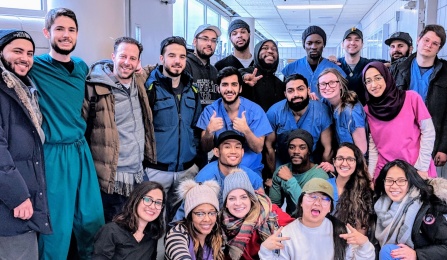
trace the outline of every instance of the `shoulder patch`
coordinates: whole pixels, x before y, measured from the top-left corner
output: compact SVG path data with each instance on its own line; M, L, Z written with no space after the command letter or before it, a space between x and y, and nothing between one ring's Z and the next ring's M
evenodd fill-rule
M153 83L151 83L148 88L149 91L151 91L153 87Z
M193 90L197 95L198 91L198 88L196 86L192 85L193 86L191 86Z

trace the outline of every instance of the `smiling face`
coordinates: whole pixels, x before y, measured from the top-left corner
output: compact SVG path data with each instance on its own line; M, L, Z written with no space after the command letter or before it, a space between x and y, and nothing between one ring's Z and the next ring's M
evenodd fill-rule
M441 39L440 37L436 35L436 33L432 31L429 31L417 40L417 51L418 55L421 55L427 58L435 58L440 49L441 43Z
M363 46L363 42L361 38L356 34L354 33L350 33L343 42L343 48L345 51L347 53L351 55L355 55L360 52Z
M330 212L332 200L328 196L323 193L317 192L305 194L302 200L301 205L303 213L301 220L304 225L308 227L316 227L320 226L324 219L326 215Z
M218 39L216 32L212 30L205 30L199 34L193 41L193 45L195 46L195 51L197 55L198 56L202 59L208 59L213 55L217 45L217 37Z
M307 55L310 59L317 60L321 58L324 46L323 38L320 35L316 34L311 34L306 38L305 45L304 45Z
M210 204L201 204L193 209L192 212L192 221L195 228L199 236L201 235L206 237L206 235L210 234L212 230L216 223L217 216L217 212L215 208L215 207Z
M235 139L228 139L226 140L220 144L218 148L214 148L213 151L215 156L218 157L219 164L228 167L235 167L239 165L242 159L244 152L243 146L242 145L240 141Z
M377 69L373 67L370 67L365 73L365 83L368 93L376 98L382 96L386 88L386 83L383 77Z
M159 216L162 209L157 209L155 203L155 202L148 206L143 203L143 199L140 199L140 200L137 207L137 213L139 221L139 225L142 226L142 224L146 224L153 221ZM163 194L161 190L159 189L155 189L150 191L145 195L148 197L152 199L152 201L156 201L163 202Z
M339 101L341 98L341 89L342 87L336 75L332 73L327 73L319 77L318 81L320 93L322 97L327 99L330 101ZM324 86L324 90L322 87L319 86Z
M251 208L251 201L246 191L242 189L235 189L228 193L226 201L226 207L230 213L234 216L238 218L244 218L249 212Z
M409 185L404 171L400 168L396 166L394 166L389 169L385 178L384 184L385 186L385 191L389 198L394 202L400 202L406 195L409 189ZM403 185L404 186L399 186L398 183L402 183ZM392 181L392 185L386 185L390 183L391 183Z
M12 41L4 47L1 53L3 60L9 68L7 68L11 70L17 75L22 76L26 76L31 68L33 64L33 56L34 52L32 43L28 40L24 39L17 39Z
M116 53L112 53L112 60L114 65L113 72L114 74L120 82L125 84L130 83L132 77L138 65L139 61L139 50L137 45L123 42L124 43L120 43L116 51Z
M78 33L75 21L67 16L58 16L54 21L49 31L45 27L44 32L45 37L50 40L50 44L53 51L62 55L67 55L71 53L75 48L77 40Z
M237 75L230 75L230 76L222 78L221 82L219 86L219 92L221 95L223 101L227 104L232 104L237 101L238 97L242 90L242 88L239 83Z
M186 48L178 43L173 43L166 46L164 50L164 54L160 56L160 60L163 66L163 74L170 77L177 77L181 75L186 66Z
M292 110L297 111L301 110L307 106L306 104L306 100L309 99L310 90L305 84L303 80L299 79L297 80L293 80L289 81L286 85L285 96L287 100L289 106Z
M273 42L269 41L266 41L262 46L259 53L259 60L263 60L265 64L273 64L277 61L278 57L278 51L276 46Z
M337 152L336 156L334 160L334 165L339 177L348 178L353 174L356 168L356 161L354 151L349 148L345 146L339 148Z
M394 40L390 43L389 54L390 54L391 62L393 62L403 57L407 57L411 54L412 50L412 45L411 47L405 42L401 40Z

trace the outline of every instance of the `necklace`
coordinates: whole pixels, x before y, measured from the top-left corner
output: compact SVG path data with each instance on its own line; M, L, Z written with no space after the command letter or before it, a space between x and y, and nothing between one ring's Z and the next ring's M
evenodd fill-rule
M351 68L350 64L346 63L347 66L350 72L349 75L349 77L352 77L354 74L352 69ZM355 66L358 64L355 64L354 68L355 70Z

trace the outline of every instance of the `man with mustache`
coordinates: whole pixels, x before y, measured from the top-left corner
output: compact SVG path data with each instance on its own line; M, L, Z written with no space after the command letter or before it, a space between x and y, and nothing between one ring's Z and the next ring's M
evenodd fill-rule
M75 13L67 8L56 8L49 11L45 18L44 36L50 41L50 53L34 57L34 65L30 75L36 84L39 95L39 103L44 119L42 125L46 138L43 149L45 157L45 161L48 202L53 234L39 236L40 259L66 259L68 254L72 231L76 238L79 256L82 259L88 259L92 256L94 235L104 223L104 217L96 171L90 150L84 135L86 128L86 123L81 113L85 90L85 79L88 72L88 67L82 59L70 55L75 48L78 34L78 25Z
M195 126L202 110L198 89L192 83L192 78L185 71L187 55L186 43L183 37L171 36L161 41L160 56L160 64L151 73L145 85L148 90L149 100L153 113L153 119L156 147L156 162L145 162L146 179L162 184L167 194L166 213L167 222L171 221L180 203L176 194L177 187L182 179L194 177L198 170L194 163L200 132Z
M313 146L313 138L311 134L305 130L301 129L296 129L288 134L287 144L288 150L289 162L277 168L273 176L272 186L270 189L269 196L272 202L280 207L282 206L285 199L287 203L286 212L291 215L295 210L302 188L310 179L317 178L328 179L327 173L316 164L312 163L310 159L311 149Z
M50 223L47 201L44 160L42 148L46 136L41 127L42 121L42 114L38 105L36 87L27 75L33 65L33 56L35 49L34 41L26 31L12 29L8 30L0 29L0 86L0 220L0 250L2 259L38 259L38 247L37 238L38 234L48 234L52 231Z
M327 59L322 57L323 50L326 44L326 34L323 29L318 26L309 26L302 34L302 39L303 47L308 55L287 65L282 71L285 78L293 74L299 73L305 77L309 83L311 92L319 96L317 84L318 82L318 76L325 68L335 68L346 78L346 74L342 69L334 63Z
M331 126L332 122L331 115L327 106L319 101L310 100L309 96L310 92L307 79L303 75L297 74L289 75L285 80L286 88L284 92L286 99L278 102L271 107L267 112L267 116L274 131L267 136L265 144L267 157L267 164L271 172L281 165L287 163L289 159L287 140L290 132L296 129L303 129L309 132L313 138L312 144L309 148L313 162L318 163L322 161L330 162L332 153L331 147L332 137L332 133ZM323 148L322 154L316 152L316 144L319 140Z
M86 138L90 145L101 189L101 194L106 222L110 222L115 215L120 212L125 202L136 185L143 181L143 161L156 162L154 133L152 121L152 113L143 81L137 81L135 73L144 47L135 39L128 37L120 37L115 40L113 53L111 55L112 60L101 60L93 64L86 80L86 91L88 97L84 100L83 115L87 122Z
M394 63L391 69L392 74L396 82L396 87L406 90L412 90L418 92L424 101L432 118L436 134L435 142L432 155L438 174L443 177L447 177L447 168L446 164L447 158L447 102L447 62L437 57L437 55L444 45L446 41L446 33L444 28L439 25L432 24L426 25L419 35L417 41L417 52L404 59L401 59Z
M250 51L249 44L250 46L250 28L248 24L244 21L240 19L235 19L229 24L228 30L229 38L234 48L233 54L230 55L220 61L216 62L215 66L219 71L228 66L232 66L238 69L245 68L253 65L253 57Z
M263 168L261 151L263 150L265 136L273 132L263 109L255 103L238 95L242 92L242 76L236 68L232 67L226 67L219 72L217 79L219 86L218 90L222 98L220 98L204 109L197 124L198 128L202 129L201 138L202 149L207 152L211 150L214 146L213 139L226 130L234 130L245 137L246 141L244 148L245 152L240 165L250 168L261 176L261 172Z
M411 36L408 33L404 32L394 32L386 41L385 39L385 44L389 46L389 51L391 62L392 64L396 61L401 58L410 56L412 53L413 49Z

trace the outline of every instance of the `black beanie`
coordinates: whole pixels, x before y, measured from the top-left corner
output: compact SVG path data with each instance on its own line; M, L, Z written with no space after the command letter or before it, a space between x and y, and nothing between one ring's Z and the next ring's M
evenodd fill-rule
M33 47L33 51L35 51L35 45L33 40L31 36L26 32L21 30L13 29L0 29L0 51L3 51L4 47L8 44L14 40L19 39L24 39L28 40L32 43Z
M228 28L228 35L231 35L231 32L235 30L241 28L245 28L250 34L250 28L248 24L244 21L240 19L236 19L231 22Z
M313 147L313 138L311 134L307 131L302 129L296 129L289 133L287 141L287 145L289 145L291 141L298 138L299 139L303 140L307 145L309 150L312 151Z
M326 34L322 28L318 26L312 25L314 26L309 26L302 34L302 39L303 47L305 47L305 43L306 39L309 35L316 34L320 35L322 37L323 41L323 45L326 46Z

